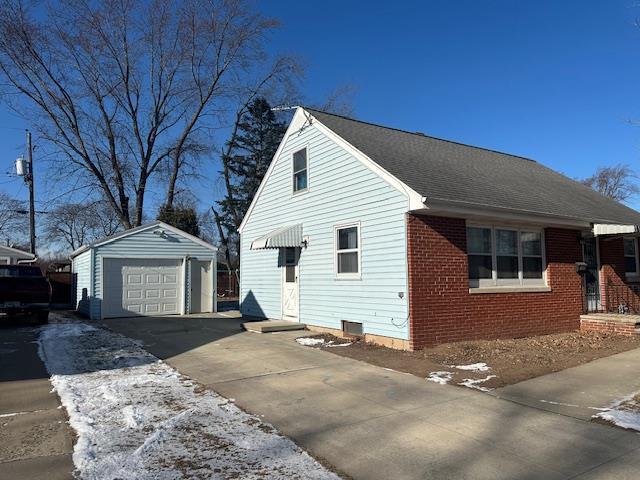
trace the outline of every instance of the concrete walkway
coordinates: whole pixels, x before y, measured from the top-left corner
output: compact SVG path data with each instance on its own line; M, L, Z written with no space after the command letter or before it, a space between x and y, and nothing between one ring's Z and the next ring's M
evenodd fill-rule
M640 468L640 435L533 408L468 389L434 384L411 375L391 371L300 345L293 341L301 332L259 334L240 331L240 319L227 312L218 316L147 318L108 320L106 326L129 336L142 340L146 348L187 375L235 401L242 408L260 415L318 458L327 462L344 475L359 479L569 479L636 479Z
M546 375L495 390L492 394L502 398L518 402L535 407L585 420L589 420L600 408L609 406L616 401L640 391L640 348L599 359L577 367Z
M74 435L67 423L65 411L61 408L58 396L53 392L48 373L38 355L36 342L37 334L35 328L15 327L4 325L0 327L0 479L34 480L38 479L55 480L71 479L74 468L71 456L73 449Z

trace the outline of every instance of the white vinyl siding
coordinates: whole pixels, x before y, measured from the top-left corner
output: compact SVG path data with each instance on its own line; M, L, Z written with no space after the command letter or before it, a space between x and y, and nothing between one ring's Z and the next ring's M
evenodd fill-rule
M91 286L90 287L91 269L91 251L89 250L79 255L73 259L72 267L75 292L75 305L77 310L83 314L88 316L90 312Z
M303 235L308 241L308 248L302 248L299 263L299 319L303 323L337 329L341 329L343 320L363 323L364 333L408 339L407 271L405 213L408 209L408 198L312 125L287 137L269 178L244 226L241 238L241 309L244 314L267 318L282 319L282 268L278 267L278 249L250 250L251 242L281 226L303 223ZM336 226L356 224L360 225L359 281L343 281L336 274ZM292 194L292 154L306 147L309 190L303 195Z

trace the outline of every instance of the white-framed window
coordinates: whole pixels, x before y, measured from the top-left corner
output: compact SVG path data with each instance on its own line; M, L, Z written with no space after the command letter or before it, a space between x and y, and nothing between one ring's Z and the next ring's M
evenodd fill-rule
M359 279L361 274L361 250L360 227L360 223L351 223L353 224L340 225L335 227L335 270L337 278L342 278Z
M542 230L532 229L495 226L483 226L469 225L467 229L467 246L469 281L471 288L480 287L511 286L545 286L544 234Z
M0 265L7 265L11 264L11 260L10 257L0 257Z
M293 153L292 157L293 169L293 191L294 193L306 191L308 187L308 152L306 147Z
M624 253L625 273L631 276L639 274L638 253L638 243L636 238L624 238Z

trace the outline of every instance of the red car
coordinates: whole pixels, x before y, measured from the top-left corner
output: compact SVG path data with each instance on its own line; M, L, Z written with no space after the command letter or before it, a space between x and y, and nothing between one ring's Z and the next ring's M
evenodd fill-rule
M51 294L51 286L48 280L42 273L39 267L27 265L0 265L0 314L6 318L25 314L34 316L38 323L44 324L48 322Z

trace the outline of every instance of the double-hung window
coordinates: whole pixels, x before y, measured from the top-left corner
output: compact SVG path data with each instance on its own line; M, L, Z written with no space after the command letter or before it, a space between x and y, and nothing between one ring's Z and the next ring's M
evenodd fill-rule
M624 255L625 269L626 275L632 276L636 275L637 276L639 272L638 263L638 246L636 238L624 238Z
M335 252L336 276L339 278L360 278L361 261L360 232L360 227L358 223L349 225L339 226L335 228L335 244L336 248Z
M543 249L543 235L542 231L504 227L468 226L467 231L467 243L468 265L470 287L519 286L545 286L544 276L545 264Z
M308 159L307 148L304 148L293 153L293 191L294 193L306 191L308 187Z

